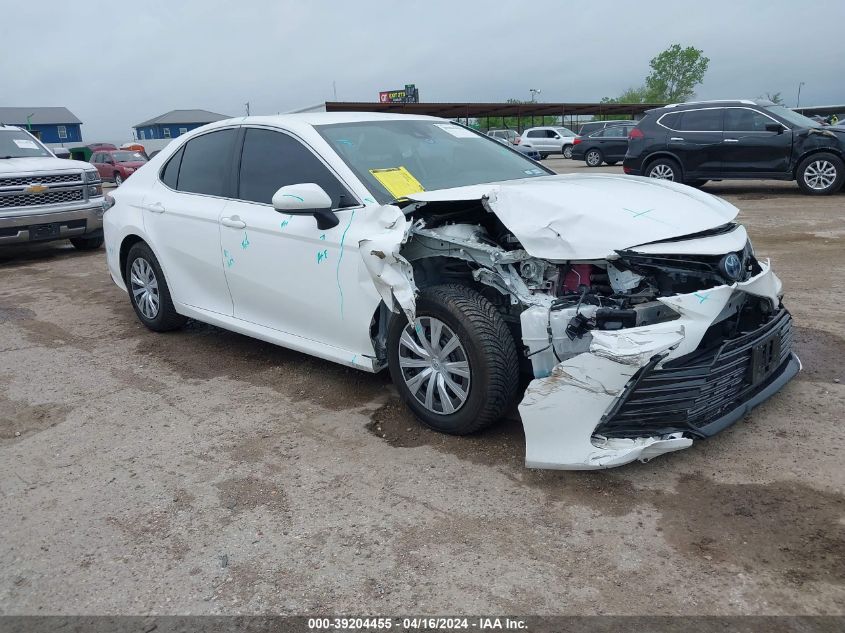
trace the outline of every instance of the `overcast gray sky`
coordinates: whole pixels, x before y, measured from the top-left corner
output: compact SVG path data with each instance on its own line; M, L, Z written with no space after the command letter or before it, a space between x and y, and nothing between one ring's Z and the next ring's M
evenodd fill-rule
M811 3L778 0L591 2L429 0L415 3L383 0L187 0L123 2L34 1L4 4L0 29L0 106L66 106L83 121L83 140L129 140L132 125L175 108L202 108L230 115L243 115L245 102L250 100L253 115L283 112L332 99L332 81L336 82L338 100L376 100L378 91L416 83L423 101L500 101L511 97L529 99L529 88L540 88L540 101L595 101L643 82L651 58L673 42L700 47L712 61L697 96L704 99L754 97L780 90L788 105L794 105L799 82L805 82L801 95L802 104L845 103L845 1L817 0Z

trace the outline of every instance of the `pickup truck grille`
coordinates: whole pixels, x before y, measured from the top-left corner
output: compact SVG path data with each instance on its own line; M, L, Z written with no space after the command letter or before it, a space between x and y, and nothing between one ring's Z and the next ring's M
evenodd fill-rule
M45 173L25 173L13 175L0 176L0 210L15 209L20 208L30 210L37 207L82 202L86 200L85 193L87 184L84 180L84 173L79 172Z
M0 195L0 209L19 207L28 207L48 205L72 202L83 201L85 196L82 188L76 189L63 189L51 191L40 194L24 194Z
M69 173L63 174L31 175L19 177L0 177L0 188L7 187L23 187L35 184L41 184L45 185L57 183L82 183L82 173Z

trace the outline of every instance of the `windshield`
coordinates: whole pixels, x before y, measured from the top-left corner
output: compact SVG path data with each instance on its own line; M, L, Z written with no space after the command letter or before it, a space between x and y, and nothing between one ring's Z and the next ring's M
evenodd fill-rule
M18 130L0 130L0 158L47 157L53 156L50 152L30 135L25 132Z
M577 136L576 133L567 128L563 127L556 128L556 129L559 135L564 136Z
M799 127L816 128L822 127L819 123L807 117L781 105L773 105L771 106L766 106L764 109Z
M502 143L463 127L445 121L429 120L384 120L314 126L316 130L381 203L386 203L413 193L492 182L549 175L553 174Z
M146 162L146 158L141 154L137 152L125 151L115 151L111 153L114 159L118 162Z

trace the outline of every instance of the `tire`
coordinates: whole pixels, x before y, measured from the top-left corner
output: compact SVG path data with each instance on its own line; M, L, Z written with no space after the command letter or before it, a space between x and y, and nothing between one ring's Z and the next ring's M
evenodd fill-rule
M585 155L585 159L587 166L592 167L598 167L602 164L603 160L602 152L597 149L589 149Z
M675 160L668 158L659 158L648 164L645 172L645 176L657 179L663 179L678 182L683 182L682 177L682 173L680 165Z
M549 155L550 154L544 153L540 153L540 160L545 160Z
M104 244L104 239L102 236L92 237L81 237L74 237L69 240L76 250L87 251L99 249Z
M149 246L143 242L137 242L130 249L127 257L124 274L131 303L140 321L149 329L158 332L164 332L174 330L183 326L188 319L177 313L173 305L169 289L159 263ZM145 294L141 290L153 291L157 301L150 303L144 302ZM146 283L136 285L133 277ZM137 268L133 269L137 263Z
M387 345L391 377L405 403L424 424L437 431L457 435L474 433L497 421L508 409L514 400L519 382L519 362L515 343L508 327L496 308L477 291L463 285L451 284L426 288L419 293L416 305L417 320L413 328L402 313L393 317L389 328ZM432 365L426 358L431 347L432 333L435 329L440 331L436 344L439 349L452 348ZM444 363L451 363L454 369L467 372L463 375L448 371ZM462 390L464 397L452 388L446 380ZM457 338L457 345L451 342L450 334Z
M806 158L799 164L796 174L798 185L802 192L809 195L830 195L841 189L845 178L845 162L835 154L823 152L812 155Z
M563 148L563 158L567 159L571 159L572 157L573 150L573 146L571 145L565 145Z
M123 179L120 173L119 172L115 172L113 176L114 178L114 183L116 187L118 187L123 183Z

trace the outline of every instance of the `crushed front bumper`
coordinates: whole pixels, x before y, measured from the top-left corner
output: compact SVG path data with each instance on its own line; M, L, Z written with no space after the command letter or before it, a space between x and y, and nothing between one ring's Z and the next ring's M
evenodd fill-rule
M526 435L526 463L527 467L582 470L608 468L690 447L694 439L706 437L724 429L783 387L800 369L800 362L792 352L791 318L786 310L780 307L781 284L767 263L761 263L762 272L745 282L659 299L681 316L665 323L613 331L593 331L588 350L557 364L548 376L532 380L519 407ZM742 303L744 293L770 300L774 312L759 328L725 339L720 346L698 349L707 330Z

